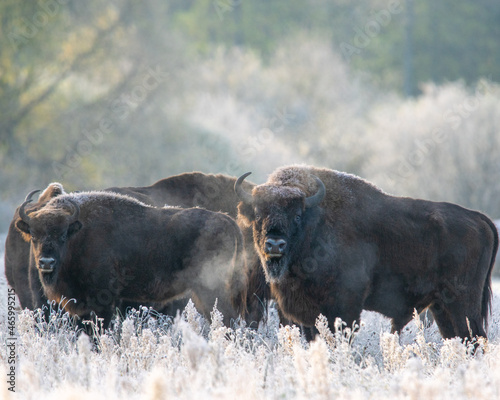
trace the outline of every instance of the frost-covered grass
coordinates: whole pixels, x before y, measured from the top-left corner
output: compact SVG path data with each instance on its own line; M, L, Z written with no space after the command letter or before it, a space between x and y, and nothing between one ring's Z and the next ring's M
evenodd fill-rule
M381 399L500 399L500 285L495 281L493 307L489 328L489 340L474 357L459 339L443 341L435 324L424 326L417 317L406 327L400 337L390 334L390 321L377 313L363 312L360 330L350 338L329 330L324 319L318 319L317 326L321 334L314 342L307 344L296 326L281 326L274 308L270 308L267 323L254 330L236 324L230 329L223 326L221 313L214 311L211 325L197 313L192 303L175 319L159 315L147 309L131 312L119 322L113 331L102 332L94 325L97 335L95 340L78 333L69 316L53 311L47 322L39 312L17 311L15 342L16 393L8 393L7 379L10 336L6 316L7 287L2 267L0 269L0 398L39 399L160 399L164 398L197 399L259 399L263 398L350 399L366 398Z
M490 328L490 339L474 357L459 339L443 341L434 325L425 328L418 318L409 324L400 337L389 333L389 321L376 313L363 313L360 331L349 338L338 332L330 332L324 318L318 318L317 325L321 336L308 345L296 326L281 326L272 309L267 323L255 331L237 324L231 329L224 327L220 313L214 309L211 325L207 323L196 311L192 303L175 319L158 315L147 309L131 312L111 331L98 333L94 342L85 334L78 334L67 315L53 311L47 322L38 312L23 311L18 313L16 348L16 391L20 398L47 399L70 399L89 398L96 399L227 398L325 398L433 399L498 398L500 394L500 348L498 326L500 322L500 298L495 296ZM3 344L0 354L2 372L1 393L6 393L7 349ZM7 330L2 326L0 340L5 345L7 338Z

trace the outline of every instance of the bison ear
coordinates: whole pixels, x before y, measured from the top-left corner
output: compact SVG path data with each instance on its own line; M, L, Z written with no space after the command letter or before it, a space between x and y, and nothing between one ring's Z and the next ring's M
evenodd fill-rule
M22 235L24 240L27 242L29 242L31 238L30 229L29 224L28 224L24 221L22 219L18 219L15 223L16 228L19 230Z
M83 226L81 222L77 220L69 225L68 230L68 237L69 237L78 232L82 227Z
M253 211L253 206L245 203L241 201L238 205L238 222L242 224L243 226L247 228L251 226L252 222L255 218L254 209Z

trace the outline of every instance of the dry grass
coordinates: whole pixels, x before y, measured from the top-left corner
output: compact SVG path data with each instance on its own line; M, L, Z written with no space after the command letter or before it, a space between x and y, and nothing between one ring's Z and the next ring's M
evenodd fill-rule
M298 398L317 399L340 398L352 399L363 398L439 399L496 398L500 392L500 349L498 332L500 299L495 295L489 342L482 343L480 352L474 357L459 339L442 341L434 325L427 328L416 317L400 336L389 334L389 321L375 313L363 313L360 331L351 337L341 334L339 322L337 332L330 332L323 317L318 318L317 327L321 334L313 343L306 343L296 326L280 326L272 312L267 325L254 331L236 324L231 330L223 326L220 313L214 309L212 325L204 321L191 303L176 319L159 316L147 309L132 312L111 331L98 334L94 344L86 334L77 334L68 317L54 312L46 322L40 313L25 311L18 313L16 351L16 391L23 398L49 399L108 398L135 399L187 398ZM4 377L6 372L8 354L4 345L0 354ZM6 328L1 327L0 340L5 344L7 337ZM1 391L5 393L7 386L3 378Z

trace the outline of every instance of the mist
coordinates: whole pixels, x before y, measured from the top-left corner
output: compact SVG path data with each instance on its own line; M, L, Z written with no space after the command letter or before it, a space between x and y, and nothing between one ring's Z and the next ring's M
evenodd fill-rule
M500 90L493 74L447 80L443 76L434 82L414 77L415 95L409 96L401 90L402 74L382 48L404 28L405 8L395 8L383 25L374 17L388 15L383 4L366 2L356 7L353 19L340 20L348 5L339 5L338 25L330 30L320 17L321 10L310 4L306 16L318 18L316 29L299 24L293 4L288 7L290 25L274 25L266 44L247 32L246 39L236 40L247 25L234 25L238 19L254 12L253 6L234 2L225 7L206 7L206 29L230 35L196 36L188 20L200 17L195 8L205 2L187 5L149 2L135 8L132 3L111 3L103 10L92 4L84 10L76 1L46 11L35 5L9 9L14 22L6 27L0 59L12 58L13 64L0 75L11 92L17 95L1 103L2 114L12 116L4 120L0 150L1 173L0 231L5 231L14 210L28 192L58 180L68 191L101 189L112 186L144 186L171 175L193 170L237 176L251 170L253 182L262 183L275 168L288 164L305 163L358 174L394 194L454 202L485 212L494 219L500 217L499 142ZM47 13L47 22L28 38L22 24L38 13ZM380 26L377 35L362 45L355 33L377 22ZM372 64L385 54L387 63L383 74ZM359 46L346 58L346 46ZM417 24L425 10L417 9Z

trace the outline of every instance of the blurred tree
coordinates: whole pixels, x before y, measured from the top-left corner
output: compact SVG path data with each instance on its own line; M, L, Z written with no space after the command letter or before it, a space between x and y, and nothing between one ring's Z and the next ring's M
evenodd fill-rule
M483 76L496 81L500 81L500 2L492 0L481 0L473 3L464 1L441 0L437 2L416 2L416 11L418 15L416 23L416 55L415 66L417 82L432 80L438 83L460 79L464 79L468 83L473 83Z
M460 79L472 84L483 76L500 82L500 2L493 0L482 0L473 3L463 0L422 0L417 2L369 0L353 2L342 0L278 0L271 2L264 0L247 1L241 0L199 0L189 2L189 6L173 9L172 14L177 27L193 40L198 50L207 51L213 44L238 45L254 48L266 56L272 54L281 41L300 30L318 34L331 38L333 47L358 69L371 73L373 77L384 86L414 95L420 83L431 81L438 83ZM410 68L413 72L405 78Z
M2 184L24 178L28 181L37 181L40 177L39 173L47 170L45 162L58 149L57 142L65 136L63 131L52 132L59 127L61 114L66 111L68 97L75 106L74 93L69 93L65 87L71 75L74 78L88 67L99 55L108 42L106 38L118 28L119 20L113 9L99 10L96 26L82 25L79 19L72 18L71 7L66 7L55 1L42 3L22 3L14 2L1 2L1 15L10 17L2 19L0 61L3 65L0 74L0 112L3 117L0 122L2 145L0 149L0 157L2 165L11 166L22 165L26 168L19 170L14 167L14 174L3 173Z
M192 6L175 13L176 26L192 40L200 51L208 51L211 45L216 44L234 45L251 47L260 51L265 54L272 52L277 42L299 29L309 27L314 24L314 15L319 12L318 7L310 6L309 2L289 1L278 0L271 2L264 0L247 1L243 0L200 0L191 2Z
M113 174L113 165L122 171L124 166L116 161L127 162L126 154L119 161L113 157L113 148L126 134L133 134L137 143L145 117L152 118L148 113L141 116L139 112L155 99L151 94L160 87L165 91L178 90L175 72L186 73L182 60L183 45L170 29L162 25L169 14L164 2L152 2L142 4L132 1L107 2L105 7L98 1L88 2L47 0L39 2L4 1L0 3L0 149L1 186L0 200L18 202L31 188L42 188L51 181L60 180L68 190L113 185L106 173ZM139 148L131 143L129 151L134 151L144 158L155 144L153 140L150 145ZM155 116L163 116L161 103L156 106L153 125L162 125ZM128 184L143 183L129 179ZM158 177L165 176L166 172L158 172Z
M413 78L408 73L408 94L427 81L443 82L460 78L470 84L482 76L500 80L500 3L490 0L474 2L421 0L415 3L411 50L405 42L405 1L359 0L275 0L171 0L89 2L48 0L29 2L5 0L0 3L0 166L1 200L10 199L18 203L28 190L59 179L69 190L117 185L144 185L170 174L193 169L237 174L258 165L255 176L262 177L281 163L306 161L371 176L370 160L378 158L380 132L367 117L382 108L410 107L414 104L391 94L394 88L403 93L405 49L412 60ZM387 118L385 129L391 133L383 143L401 143L379 166L390 165L402 148L414 148L413 124L429 130L431 125L425 118L415 123L409 111L398 119L411 122L404 130L386 127L393 119ZM467 168L495 173L492 146L483 145L489 160L481 161L477 152L469 155L475 164L458 166L463 169L456 191L449 197L463 199L471 186L465 173ZM409 192L423 184L421 180L406 179L398 190ZM439 114L446 110L425 92L426 103ZM471 132L492 116L488 110L483 119L472 119ZM480 198L469 198L466 204L482 204ZM420 177L430 174L424 167L415 173ZM464 93L453 97L459 104Z
M493 0L483 0L476 2L445 0L422 0L417 2L400 0L392 2L380 2L373 0L363 4L356 14L354 20L347 19L338 23L350 25L351 35L334 36L333 42L335 47L342 49L341 43L347 43L355 47L349 60L355 68L368 72L385 87L392 88L411 95L415 94L421 84L430 81L441 83L462 79L469 84L473 84L483 77L500 82L500 2ZM410 67L413 71L406 80L405 75ZM397 12L390 12L391 4Z

